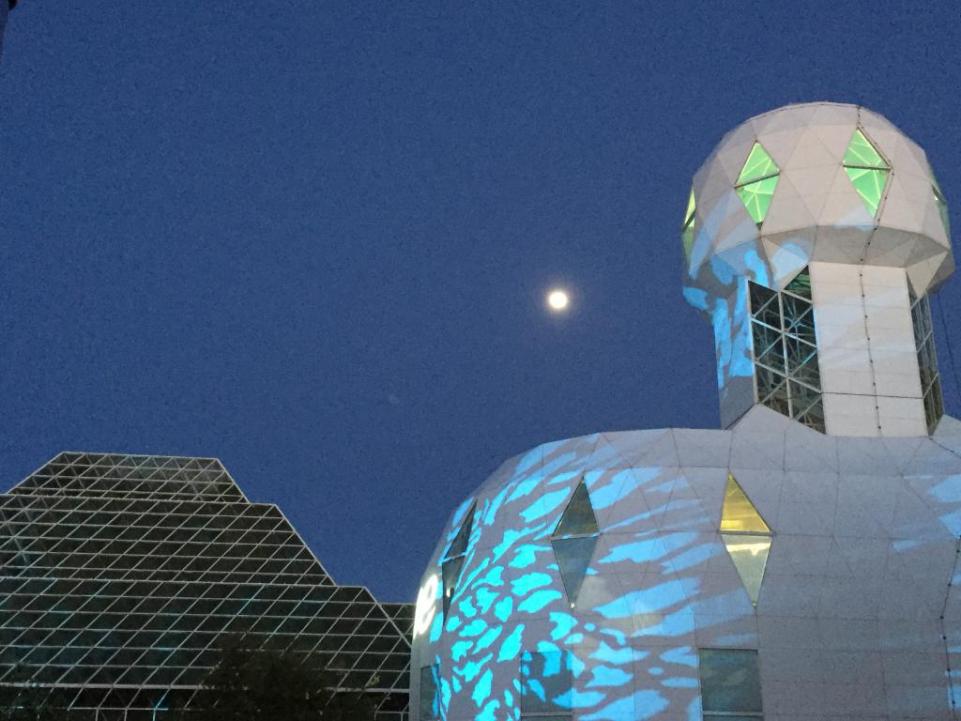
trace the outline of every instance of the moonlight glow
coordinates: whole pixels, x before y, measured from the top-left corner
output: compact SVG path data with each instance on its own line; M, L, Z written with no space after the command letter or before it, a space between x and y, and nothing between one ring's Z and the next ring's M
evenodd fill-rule
M567 309L570 301L568 293L562 289L552 289L547 296L547 302L549 307L552 311L559 312L563 311Z

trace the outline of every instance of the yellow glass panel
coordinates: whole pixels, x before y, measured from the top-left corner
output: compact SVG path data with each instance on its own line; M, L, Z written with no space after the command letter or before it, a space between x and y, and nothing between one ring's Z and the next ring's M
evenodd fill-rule
M765 569L773 539L766 535L758 535L722 534L722 540L748 593L753 605L757 603Z
M770 533L770 529L732 475L729 473L722 510L722 515L720 527L720 532L745 532Z

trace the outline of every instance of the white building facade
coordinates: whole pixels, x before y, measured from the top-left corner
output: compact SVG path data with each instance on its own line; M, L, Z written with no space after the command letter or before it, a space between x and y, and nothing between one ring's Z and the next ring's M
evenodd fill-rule
M954 719L961 716L961 593L957 592L961 531L961 423L944 415L928 297L953 271L945 198L921 149L880 115L855 106L820 103L790 106L753 118L727 135L696 174L683 226L686 296L714 325L723 430L667 429L606 433L545 444L507 462L454 512L424 576L416 610L411 693L412 720L632 721L636 719L857 719L861 720Z

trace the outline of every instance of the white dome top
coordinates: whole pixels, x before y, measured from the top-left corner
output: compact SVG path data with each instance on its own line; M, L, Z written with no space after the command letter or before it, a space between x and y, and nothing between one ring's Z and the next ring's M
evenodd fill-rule
M920 296L949 276L954 267L948 232L946 203L923 150L884 117L859 106L831 103L812 103L787 106L749 119L726 135L693 178L692 199L685 218L686 284L722 296L734 276L745 276L772 287L781 287L811 260L906 268L915 292Z

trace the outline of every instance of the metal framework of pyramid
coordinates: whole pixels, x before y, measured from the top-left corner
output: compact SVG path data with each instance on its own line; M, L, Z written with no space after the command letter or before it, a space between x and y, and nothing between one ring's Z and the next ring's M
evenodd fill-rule
M379 604L365 587L337 586L275 505L250 502L216 459L77 453L61 453L0 498L0 706L8 706L20 683L45 689L77 719L138 721L165 717L162 710L190 703L215 657L218 641L224 634L244 634L252 641L316 654L343 689L365 689L379 709L378 721L406 719L412 615L410 604Z

